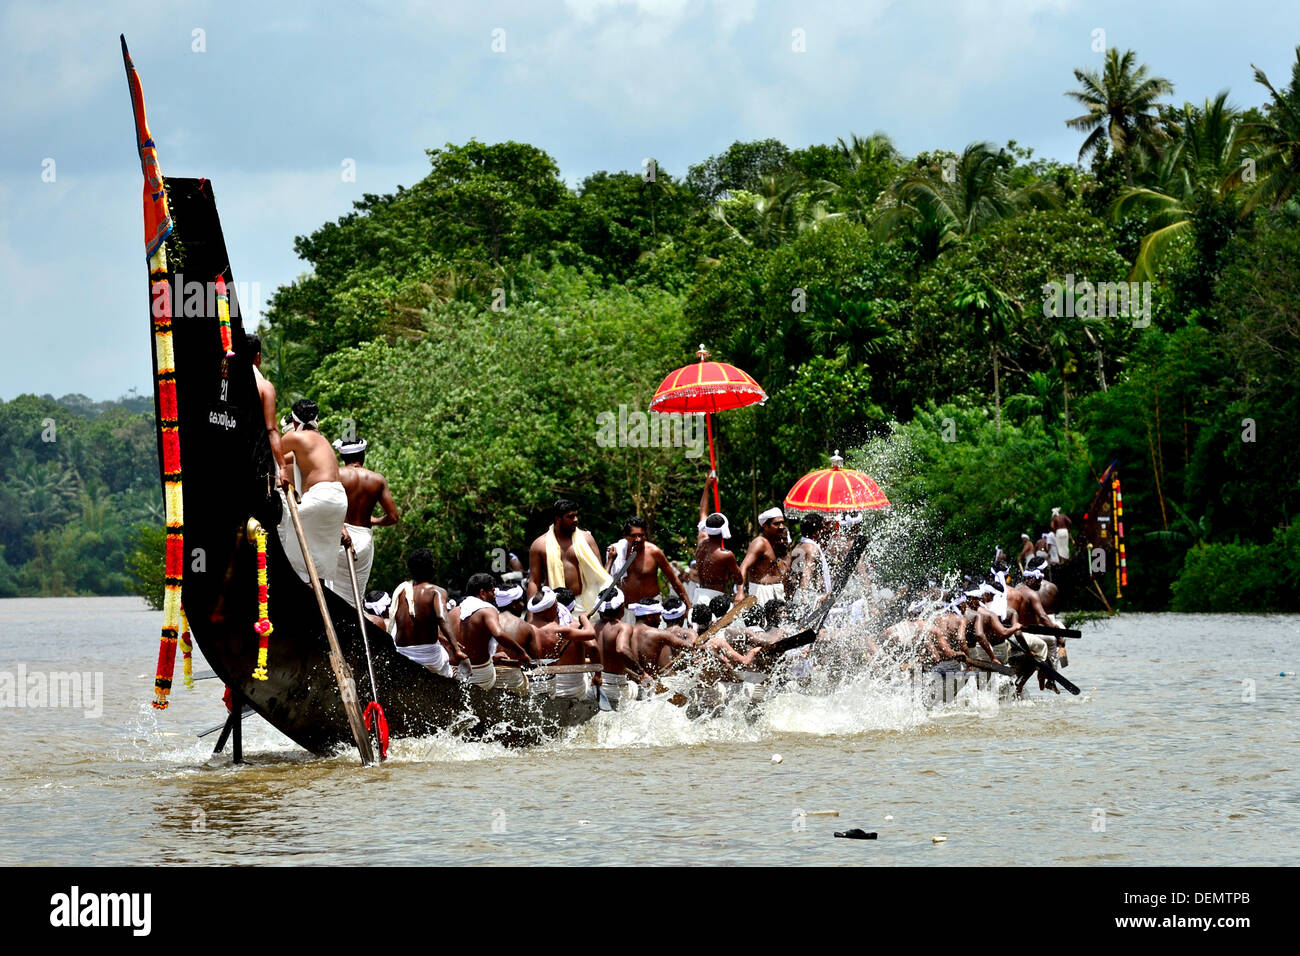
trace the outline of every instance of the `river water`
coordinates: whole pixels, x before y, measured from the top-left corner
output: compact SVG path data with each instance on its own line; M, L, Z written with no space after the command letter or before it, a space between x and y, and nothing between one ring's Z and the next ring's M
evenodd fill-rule
M353 753L314 759L255 716L245 720L246 765L236 767L194 734L225 719L218 681L202 681L189 691L177 680L171 708L159 714L149 706L160 616L133 598L0 600L0 864L786 864L877 865L1134 864L1300 864L1300 680L1300 616L1129 615L1086 627L1065 673L1085 692L1079 698L1035 694L1023 702L967 701L928 711L905 689L890 690L863 679L828 697L787 692L766 703L756 720L737 713L695 723L666 702L652 701L597 718L560 741L526 751L440 738L397 741L386 765L361 770ZM855 827L879 833L875 842L834 839L832 832ZM88 674L78 686L53 682L55 672Z

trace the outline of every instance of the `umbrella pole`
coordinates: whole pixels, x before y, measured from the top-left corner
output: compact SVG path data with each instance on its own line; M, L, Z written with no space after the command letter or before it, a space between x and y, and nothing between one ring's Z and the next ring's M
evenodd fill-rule
M716 462L711 424L711 414L705 411L706 424L709 446L711 468L715 477L717 473ZM721 513L720 504L720 498L716 479L714 483L715 512Z

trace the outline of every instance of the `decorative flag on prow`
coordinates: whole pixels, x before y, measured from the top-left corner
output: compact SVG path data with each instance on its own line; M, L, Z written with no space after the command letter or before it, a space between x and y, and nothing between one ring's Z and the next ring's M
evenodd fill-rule
M176 650L181 628L181 592L184 556L181 467L175 361L172 338L172 315L166 245L173 229L155 144L148 129L141 86L123 35L120 42L133 108L137 143L144 179L143 202L146 254L149 270L156 371L156 398L165 498L166 536L165 563L165 588L162 630L156 671L154 708L166 709L174 672Z

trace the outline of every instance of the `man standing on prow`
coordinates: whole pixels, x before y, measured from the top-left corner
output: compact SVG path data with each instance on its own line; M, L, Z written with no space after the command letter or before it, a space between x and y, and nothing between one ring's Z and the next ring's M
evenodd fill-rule
M433 553L426 548L414 550L406 559L410 578L395 589L392 606L390 629L397 649L400 653L437 674L450 678L456 665L468 658L447 622L442 589L431 582L435 572ZM446 642L446 646L438 640L440 632Z
M742 590L754 595L761 606L774 599L785 600L786 595L782 582L789 570L791 563L790 549L787 537L784 516L779 508L774 507L759 515L760 533L751 543L740 568L743 579Z
M277 472L281 471L285 463L281 442L281 434L276 418L276 390L273 384L263 376L260 370L262 355L260 338L255 333L246 333L247 350L251 355L251 362L269 441Z
M335 579L343 584L343 597L350 599L351 591L346 549L350 545L354 552L358 591L364 595L373 563L374 545L372 527L394 526L399 520L398 511L384 476L363 467L367 443L364 439L356 438L348 440L336 440L333 445L345 463L339 470L339 479L347 495L348 505L344 525L344 550ZM371 516L376 504L381 504L385 515L377 519Z
M727 542L732 535L727 520L721 513L709 513L708 506L711 491L717 477L711 474L706 480L700 504L695 571L699 582L694 599L697 604L708 604L714 597L723 596L728 601L738 601L742 597L735 588L742 580L740 568L734 553L728 549Z
M568 586L577 596L576 611L581 614L593 611L598 601L597 596L611 581L598 557L600 551L593 536L578 527L578 504L565 498L555 501L552 509L553 521L551 528L530 545L530 571L526 594L531 599L545 586L555 589Z
M456 609L460 611L459 638L469 659L461 664L456 675L471 684L486 690L496 687L522 694L528 694L527 679L519 668L503 668L499 674L493 660L499 646L518 661L527 662L532 660L528 652L503 631L495 605L493 577L489 573L480 572L473 575L467 582L464 596Z
M607 548L606 570L611 572L613 585L620 587L628 605L660 595L659 573L662 571L668 584L682 599L689 610L690 603L685 587L662 550L647 539L646 522L642 517L633 517L628 519L623 528L624 537ZM634 622L629 608L624 620L630 624Z
M339 479L339 471L333 448L317 428L318 408L314 401L302 399L294 403L290 420L291 429L284 434L281 444L285 455L285 465L281 472L281 487L290 494L292 485L302 494L298 510L307 545L322 583L340 592L350 591L350 581L346 589L336 587L331 579L337 572L340 559L340 548L348 502L346 493ZM308 580L307 567L285 502L286 513L279 526L281 543L291 564L304 580Z

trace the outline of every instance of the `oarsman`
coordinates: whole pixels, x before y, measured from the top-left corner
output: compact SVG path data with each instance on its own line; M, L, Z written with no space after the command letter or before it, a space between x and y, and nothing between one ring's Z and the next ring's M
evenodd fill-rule
M388 611L391 606L391 597L387 592L380 589L374 589L364 593L364 614L367 620L387 632L389 627Z
M992 630L992 624L987 629L983 623L983 619L992 617L992 613L983 609L981 604L982 590L978 588L964 592L964 599L961 603L963 619L958 628L958 637L959 643L964 640L966 647L966 656L972 660L1004 663L1009 655L1010 645L1004 643L1005 638L999 641L992 641L988 632ZM994 645L999 646L1001 655L994 649Z
M708 512L708 501L717 477L710 475L706 480L700 503L695 569L698 581L694 601L705 605L717 596L724 596L728 602L740 600L740 594L736 587L742 579L739 563L727 543L731 536L729 524L724 514Z
M561 623L556 591L544 587L526 603L538 650L538 659L550 660L559 665L585 665L598 660L598 652L594 646L595 629L585 615L573 616L569 624ZM562 698L585 699L589 694L590 685L587 673L559 673L555 679L554 697Z
M339 479L339 471L333 448L317 428L318 409L315 402L303 398L293 405L291 416L292 429L283 435L282 442L286 463L281 475L281 486L286 492L292 486L297 488L301 495L298 511L309 550L322 583L331 587L340 562L343 526L348 504L347 495ZM304 580L308 579L305 562L290 515L286 513L279 526L281 542L290 563ZM346 588L332 587L341 594L351 589L350 581Z
M579 512L577 502L562 498L553 504L553 520L551 528L533 542L530 548L530 572L526 593L531 600L545 585L555 589L568 586L577 596L577 610L582 614L595 609L598 593L610 584L610 577L599 560L600 551L593 536L578 527Z
M1034 556L1035 552L1035 545L1028 534L1021 533L1021 546L1018 558L1019 567L1023 570Z
M638 684L648 683L650 679L638 662L631 642L632 626L622 621L625 597L618 587L612 585L600 593L597 607L598 617L594 625L596 640L602 672L602 688L610 704L616 708L626 691L629 673Z
M749 547L740 568L743 580L742 593L753 594L761 605L774 598L784 600L786 595L782 582L789 570L791 561L784 516L779 508L774 507L759 515L760 534L754 538Z
M260 337L253 333L246 333L247 348L251 356L252 369L257 387L265 425L273 457L277 470L277 474L282 474L285 464L284 455L281 445L281 432L276 419L276 405L277 399L275 386L260 372L262 357Z
M963 618L956 605L944 607L929 625L929 635L934 647L943 659L965 660L965 641L958 638L963 621Z
M829 562L821 543L822 537L830 532L830 526L821 514L810 513L801 520L802 539L792 548L790 571L786 578L786 591L794 602L803 605L814 603L832 590L832 579Z
M746 653L739 652L727 638L726 633L733 633L737 635L737 640L749 640L749 635L743 630L728 630L711 634L701 643L698 636L691 642L692 646L699 647L710 658L729 667L749 668L766 648L755 643ZM700 637L708 630L715 618L713 611L698 604L691 614L693 629ZM704 680L714 680L724 677L735 677L723 671L706 667L700 678Z
M693 646L693 641L680 635L678 628L660 628L664 606L656 598L632 605L636 622L632 629L631 642L633 653L641 670L648 673L658 673L660 669L661 652L667 647L685 649Z
M467 582L464 596L456 609L459 613L459 638L469 658L460 664L457 676L471 684L486 689L499 688L522 694L528 694L527 679L520 668L504 668L498 673L494 659L500 647L515 661L528 662L532 660L528 652L501 628L499 612L495 606L493 578L489 573L480 572L473 575Z
M1059 593L1059 587L1045 578L1044 565L1032 562L1022 575L1022 579L1015 590L1022 592L1034 610L1038 623L1053 627L1060 627L1060 623L1052 615ZM1058 636L1056 639L1058 664L1063 668L1069 664L1065 638Z
M975 625L977 634L983 632L998 653L997 660L1006 663L1013 647L1019 650L1021 641L1028 647L1030 654L1040 662L1045 662L1047 658L1047 645L1041 638L1024 632L1015 612L1007 606L1006 595L991 585L985 584L980 589L980 605ZM1049 688L1059 693L1055 685L1048 683ZM1040 688L1045 685L1044 679L1040 676ZM1013 646L1012 637L1016 641Z
M1070 555L1070 528L1072 523L1069 517L1061 513L1061 507L1053 507L1050 525L1054 536L1059 557L1059 563L1065 563L1069 561Z
M441 589L432 583L435 571L432 553L425 547L408 554L407 565L410 578L395 589L389 626L399 652L437 674L452 678L456 665L468 658L459 642L456 633L447 622Z
M679 595L689 608L690 602L684 585L661 549L647 539L645 519L633 516L626 521L623 527L623 538L611 545L607 551L606 570L612 575L612 583L620 588L628 605L660 594L659 575L661 571L669 586ZM634 623L629 614L628 624Z
M1046 555L1049 566L1054 567L1060 563L1060 557L1054 533L1050 531L1046 531L1042 533L1040 541L1040 551Z
M524 619L525 608L524 587L518 584L508 586L495 587L494 592L494 602L499 614L499 620L502 630L518 644L526 649L534 659L541 658L535 628Z
M352 546L359 591L364 594L373 563L374 551L373 528L397 525L399 514L385 477L381 474L363 467L367 443L364 438L335 440L333 446L345 463L339 470L339 481L343 485L348 502L343 535L344 548ZM335 580L347 584L342 595L350 599L350 579L346 551L341 554ZM384 515L378 519L372 516L376 503L383 507Z

